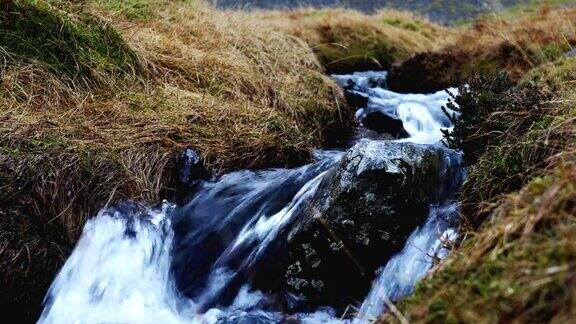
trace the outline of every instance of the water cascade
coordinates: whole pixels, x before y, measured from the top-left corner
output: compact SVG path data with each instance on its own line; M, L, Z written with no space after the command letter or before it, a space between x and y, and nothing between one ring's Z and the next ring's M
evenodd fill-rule
M448 246L456 237L455 223L458 211L455 194L464 176L459 154L443 147L441 130L452 126L440 109L450 97L445 91L432 94L397 94L385 89L385 72L367 72L333 77L351 95L366 99L356 114L360 123L370 114L381 114L380 118L405 129L406 136L391 136L360 125L355 146L349 151L317 151L313 163L298 168L232 172L216 179L201 181L195 191L184 203L176 205L168 202L148 207L128 202L105 208L85 225L81 239L48 291L40 323L96 322L173 323L277 323L290 319L307 323L330 322L367 323L386 311L387 304L409 294L415 285L437 261L449 252ZM356 148L363 147L362 154L383 154L375 148L388 145L396 151L408 147L424 154L430 150L441 153L442 161L437 173L438 184L430 194L431 200L423 219L404 239L400 248L373 273L362 274L374 283L364 293L365 299L347 308L356 310L343 312L341 308L328 304L312 309L301 308L308 299L295 293L293 288L310 284L302 279L283 277L281 255L292 256L288 244L306 227L307 214L337 170ZM285 288L276 288L275 280L289 281ZM318 279L311 285L321 290L324 283ZM286 267L293 272L295 263ZM385 167L398 167L389 163Z

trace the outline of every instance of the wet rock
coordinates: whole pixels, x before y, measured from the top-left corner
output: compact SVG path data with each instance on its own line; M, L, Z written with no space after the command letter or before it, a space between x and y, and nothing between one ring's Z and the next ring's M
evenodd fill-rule
M396 139L409 137L408 132L404 129L402 121L399 119L391 117L379 111L375 111L366 115L362 120L362 125L367 128L382 134L382 133L389 134Z
M367 71L365 72L356 72L352 74L346 75L333 75L332 77L336 83L340 86L345 90L357 90L361 91L368 88L375 88L377 87L387 89L387 78L388 72L384 71Z
M355 91L345 91L345 98L349 106L357 109L360 108L366 107L368 104L369 98L368 96Z
M195 150L189 149L185 149L180 155L177 160L176 167L176 179L175 183L176 193L176 200L181 201L195 191L201 181L208 179L210 177L210 173L206 169L199 154Z
M364 298L377 271L391 256L401 250L411 232L425 220L431 203L435 200L435 190L440 184L439 174L445 157L442 148L413 144L378 141L363 141L348 152L337 168L331 170L325 177L312 201L301 217L299 225L286 234L286 246L275 254L275 258L267 269L267 278L258 282L261 288L284 291L287 296L297 297L299 302L292 301L287 307L294 311L308 311L324 305L330 305L342 311L347 305L356 303ZM269 287L261 287L264 282Z
M366 83L369 88L375 88L377 87L385 89L388 88L387 83L387 77L388 73L387 72L379 71L375 71L373 72L367 72L366 75L367 73Z

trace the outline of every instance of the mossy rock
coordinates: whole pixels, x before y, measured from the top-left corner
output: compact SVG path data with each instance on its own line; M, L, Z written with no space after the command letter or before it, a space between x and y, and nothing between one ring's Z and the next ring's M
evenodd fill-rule
M256 274L256 287L278 291L278 287L289 295L302 297L303 303L286 301L286 306L294 311L311 311L320 306L329 305L341 311L349 304L365 297L379 268L393 255L402 249L410 233L425 220L430 204L438 199L435 194L440 182L439 173L450 156L442 148L412 144L375 141L363 141L350 150L343 158L339 166L328 172L309 205L299 217L303 222L287 232L287 245L276 254L274 262L268 266L265 273ZM453 177L455 182L459 181L458 177Z

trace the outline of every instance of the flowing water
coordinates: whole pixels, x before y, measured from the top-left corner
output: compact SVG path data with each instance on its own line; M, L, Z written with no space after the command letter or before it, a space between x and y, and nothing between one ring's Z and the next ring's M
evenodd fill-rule
M179 206L166 202L158 206L145 208L134 203L124 203L103 210L85 225L81 239L48 291L40 323L84 323L119 322L142 323L276 323L290 320L313 323L326 322L367 322L384 312L390 300L394 301L411 292L416 282L421 279L437 260L448 253L448 247L457 235L454 224L458 209L453 197L464 176L458 153L452 151L441 173L442 185L437 191L438 203L431 207L426 222L411 234L404 249L382 266L365 300L352 315L344 318L328 305L311 313L286 315L278 305L277 296L252 289L250 283L254 273L264 271L280 246L276 237L299 223L298 216L311 200L323 179L340 161L343 151L317 151L315 162L298 168L232 172L214 180L202 182L188 202ZM440 108L450 97L445 91L432 94L399 94L385 90L385 72L371 72L335 77L337 82L351 91L369 97L368 104L357 112L358 119L377 110L402 121L409 137L395 141L435 145L443 138L440 129L451 127ZM367 132L359 129L359 138Z

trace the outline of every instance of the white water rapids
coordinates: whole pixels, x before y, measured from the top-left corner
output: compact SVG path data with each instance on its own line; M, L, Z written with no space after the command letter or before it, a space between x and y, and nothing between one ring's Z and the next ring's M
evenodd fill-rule
M252 289L245 281L255 269L262 269L272 256L268 255L277 235L294 221L295 215L308 204L329 169L337 166L343 151L318 151L314 163L294 169L276 169L261 171L238 171L223 176L216 180L203 182L191 200L182 207L166 202L155 208L144 208L130 202L103 210L85 225L81 239L49 289L40 323L275 323L291 320L307 323L347 322L366 323L376 318L386 310L386 301L395 301L411 292L416 284L429 270L437 259L447 255L446 243L454 240L457 234L453 228L458 209L453 196L456 188L438 188L444 197L441 204L431 207L426 222L411 234L404 249L383 265L364 301L344 319L327 305L313 313L287 315L275 307L273 297ZM384 89L385 72L371 72L334 77L344 87L349 81L355 85L353 90L369 97L368 106L358 111L359 117L373 111L380 111L401 120L410 137L396 141L436 145L442 138L441 129L450 128L450 123L440 109L450 97L445 91L432 94L398 94ZM460 166L448 163L440 177L461 177L463 172Z

